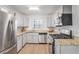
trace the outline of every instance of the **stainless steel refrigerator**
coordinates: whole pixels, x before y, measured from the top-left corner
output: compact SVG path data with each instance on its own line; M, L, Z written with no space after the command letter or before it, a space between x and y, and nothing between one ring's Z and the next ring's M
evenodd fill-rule
M12 54L16 53L16 36L15 31L16 33L15 28L15 14L10 14L6 12L0 10L0 53L3 54Z

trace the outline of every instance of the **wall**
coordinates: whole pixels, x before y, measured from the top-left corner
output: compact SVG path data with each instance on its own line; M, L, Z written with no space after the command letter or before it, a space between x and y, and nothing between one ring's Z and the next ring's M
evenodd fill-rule
M72 13L73 19L72 17L73 21L73 25L72 29L73 33L74 36L78 36L79 38L79 5L73 5L72 8Z

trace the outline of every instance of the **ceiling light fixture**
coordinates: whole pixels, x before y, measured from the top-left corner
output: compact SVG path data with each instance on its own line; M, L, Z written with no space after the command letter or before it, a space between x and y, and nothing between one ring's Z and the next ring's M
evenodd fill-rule
M30 8L29 6L29 10L37 11L40 10L39 7L35 6L31 6Z
M7 10L3 8L0 9L0 10L8 13L8 10Z

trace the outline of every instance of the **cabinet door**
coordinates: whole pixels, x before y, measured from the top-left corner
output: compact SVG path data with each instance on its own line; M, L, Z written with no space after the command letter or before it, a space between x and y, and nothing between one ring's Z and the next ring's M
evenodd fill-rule
M49 35L47 35L47 43L52 43L53 42L53 38Z
M52 46L53 45L49 45L49 52L51 55L53 51Z
M79 54L79 46L61 46L61 54Z
M42 37L43 36L39 35L39 43L42 43Z
M20 45L20 49L22 49L23 43L23 38L24 37L20 36L19 45Z
M20 37L17 37L17 53L20 49L20 46L19 48L20 45L19 46L20 39Z
M24 21L24 26L29 26L29 20L25 18Z
M32 43L33 42L33 38L32 33L27 33L26 37L27 35L27 41L26 39L27 43Z
M59 45L55 45L55 54L60 54L61 52L61 48L60 50L61 46Z
M22 36L18 36L20 37L17 37L17 53L22 47Z
M28 33L26 34L27 40L26 38L26 43L30 43L30 33Z
M45 43L44 35L39 35L39 43Z
M27 40L26 34L27 33L23 34L23 47L25 45Z
M23 26L24 24L23 25L24 21L23 19L19 19L18 18L17 23L18 28L19 26Z
M47 22L47 27L51 27L52 25L52 21L51 16L49 16Z
M38 33L34 33L34 43L39 43L38 40L39 40L39 36Z
M32 43L34 43L34 37L33 33L30 33L30 38L29 42Z
M27 33L26 35L27 37L26 42L29 43L38 43L39 36L38 33Z

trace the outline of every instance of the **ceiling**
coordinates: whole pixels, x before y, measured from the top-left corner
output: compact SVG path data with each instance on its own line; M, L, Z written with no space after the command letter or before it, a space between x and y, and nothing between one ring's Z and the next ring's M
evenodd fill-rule
M52 14L62 5L31 5L29 6L37 6L41 9L38 11L32 11L28 9L28 7L29 5L14 5L10 5L10 7L24 14Z

